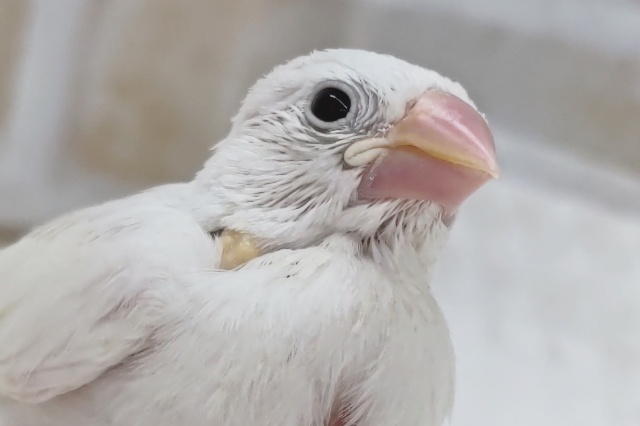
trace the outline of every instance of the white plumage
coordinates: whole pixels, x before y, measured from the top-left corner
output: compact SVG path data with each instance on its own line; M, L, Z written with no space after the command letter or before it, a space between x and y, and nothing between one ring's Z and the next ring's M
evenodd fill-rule
M440 426L450 411L453 398L453 353L445 321L429 290L429 274L448 231L442 206L428 200L366 199L357 195L367 165L388 149L379 143L406 114L408 106L426 92L436 88L473 105L459 85L435 73L388 56L353 50L330 50L299 58L279 67L255 85L238 113L229 136L215 146L213 155L193 182L159 187L134 196L71 213L37 229L0 253L0 413L7 426L325 425L329 424ZM219 270L221 250L217 231L230 228L253 236L265 254L233 271ZM350 116L325 124L310 116L312 95L326 84L343 89L351 98ZM359 143L376 149L362 165L345 164L345 151Z

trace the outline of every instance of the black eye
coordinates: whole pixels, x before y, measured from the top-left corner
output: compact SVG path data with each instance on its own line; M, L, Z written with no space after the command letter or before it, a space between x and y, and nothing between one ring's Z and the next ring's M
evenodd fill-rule
M351 100L345 92L339 89L330 87L321 90L316 95L311 104L311 111L316 118L324 122L333 122L346 117L349 112L351 105Z

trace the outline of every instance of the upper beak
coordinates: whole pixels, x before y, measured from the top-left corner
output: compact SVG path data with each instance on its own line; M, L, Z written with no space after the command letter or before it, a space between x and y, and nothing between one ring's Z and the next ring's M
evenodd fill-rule
M389 134L390 147L413 146L428 155L440 160L479 171L487 174L493 178L498 178L500 173L496 158L496 154L493 136L484 118L471 106L457 97L441 91L433 90L422 96L409 111L407 115L395 125Z

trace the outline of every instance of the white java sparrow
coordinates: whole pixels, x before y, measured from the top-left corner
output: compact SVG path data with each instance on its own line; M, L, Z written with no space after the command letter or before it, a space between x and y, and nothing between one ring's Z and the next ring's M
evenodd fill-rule
M67 214L37 229L0 253L0 413L6 426L143 426L288 425L440 426L452 408L454 357L446 323L429 290L430 273L459 204L499 172L491 132L462 86L436 73L389 56L354 50L326 50L292 60L257 82L246 98L227 137L216 145L210 159L192 182L158 187L134 196Z

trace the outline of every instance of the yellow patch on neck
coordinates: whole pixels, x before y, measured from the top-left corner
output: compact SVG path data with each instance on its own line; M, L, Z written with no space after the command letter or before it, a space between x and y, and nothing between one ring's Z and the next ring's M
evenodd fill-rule
M234 269L246 263L262 254L255 241L251 235L232 230L224 230L219 238L222 245L222 253L220 265L220 269L229 270Z

